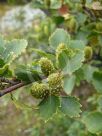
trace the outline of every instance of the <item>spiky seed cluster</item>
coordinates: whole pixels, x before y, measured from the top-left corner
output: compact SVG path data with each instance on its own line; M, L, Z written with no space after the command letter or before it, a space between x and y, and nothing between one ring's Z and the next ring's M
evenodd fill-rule
M63 43L59 44L59 45L56 50L56 55L57 59L59 55L63 50L64 52L64 49L69 57L70 58L74 56L75 55L75 51L69 47L68 47Z
M35 82L32 86L31 88L31 92L32 96L33 96L38 99L41 99L45 97L49 94L49 88L46 84L42 83Z
M56 50L56 54L60 54L65 48L66 50L66 47L64 43L60 43Z
M50 92L52 94L57 94L62 91L63 87L63 83L62 76L60 73L54 73L50 75L49 74L48 81Z
M76 51L70 48L67 48L67 53L70 59L71 58L75 55L75 53Z
M85 57L88 61L89 60L92 58L93 52L92 47L88 46L86 47L85 47L84 51L85 55Z
M52 73L53 73L54 69L54 66L52 62L50 62L52 61L47 58L43 57L42 57L39 62L39 63L41 67L41 69L45 76L47 76Z

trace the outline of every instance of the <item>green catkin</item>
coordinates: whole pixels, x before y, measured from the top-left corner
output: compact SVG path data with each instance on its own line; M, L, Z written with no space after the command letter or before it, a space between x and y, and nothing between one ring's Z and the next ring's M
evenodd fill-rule
M45 76L47 76L52 73L54 72L54 66L52 62L50 62L52 61L47 58L43 57L42 57L39 62L39 66L40 64L41 69Z
M64 43L60 43L56 50L56 54L60 54L62 51L66 49L66 47Z
M43 83L40 83L37 82L33 83L33 84L31 88L31 92L32 96L38 99L41 99L45 97L49 94L49 89L47 85Z
M102 22L98 22L97 24L96 22L96 30L98 31L102 31Z
M90 60L92 58L93 54L93 52L92 47L88 46L86 47L85 47L84 51L85 55L85 59L88 60Z
M61 92L63 88L63 84L62 75L59 73L54 73L50 75L49 74L48 81L50 92L52 94L57 94Z
M56 50L56 56L58 60L58 57L60 54L61 53L64 51L66 52L69 58L71 58L75 55L75 51L69 47L68 47L63 43L59 44L59 45Z

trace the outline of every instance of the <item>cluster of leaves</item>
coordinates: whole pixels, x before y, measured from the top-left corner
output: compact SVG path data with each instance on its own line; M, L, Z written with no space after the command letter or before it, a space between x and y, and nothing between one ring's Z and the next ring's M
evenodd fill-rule
M11 76L12 78L12 74L13 74L9 67L13 60L17 58L23 51L24 53L24 51L27 46L27 41L22 39L23 40L17 40L15 39L11 41L8 41L4 40L4 39L1 35L0 40L0 77L9 77Z
M41 59L36 60L36 63L34 62L33 61L32 70L35 71L35 69L38 69L40 75L41 74L43 78L42 82L41 84L41 80L38 80L38 83L33 83L31 91L33 96L36 98L43 98L43 99L38 106L38 107L41 117L45 118L45 120L47 120L52 117L52 115L56 113L58 109L59 110L60 110L65 114L71 116L69 117L74 117L79 116L80 110L80 105L78 99L72 96L67 96L61 95L61 91L63 93L64 86L62 82L63 82L65 76L66 76L66 80L69 79L69 74L71 74L81 67L84 59L84 51L77 48L73 45L73 49L71 46L68 46L70 42L71 42L70 37L67 33L67 32L62 29L57 29L52 35L49 39L49 43L54 54L53 55L49 53L48 54L40 50L34 49L35 53L39 53L42 56ZM16 74L17 78L25 82L28 82L28 76L32 83L35 79L35 77L33 76L24 69L20 68L16 68ZM60 50L58 53L59 48L62 43L66 45L65 46L64 49L60 49ZM73 62L77 61L77 59L79 59L79 63L77 64L73 64ZM72 52L72 54L70 54L70 49ZM69 69L66 71L67 67L69 67ZM57 38L60 36L61 38L62 39ZM69 63L67 60L69 57ZM47 112L47 111L49 107L49 112ZM71 66L73 68L71 69L70 69ZM63 61L63 65L61 64ZM74 105L72 106L70 107L70 105ZM56 62L55 60L56 57ZM51 61L52 59L52 63Z
M42 44L46 45L46 49L37 49L33 48L32 50L34 54L37 54L37 58L33 61L31 65L25 66L26 65L17 66L13 73L9 71L11 71L9 67L12 61L16 57L21 54L22 50L26 49L27 43L25 40L15 40L8 42L1 37L0 42L0 77L6 77L10 79L15 76L17 80L24 83L25 85L33 83L30 87L32 96L40 100L37 106L39 114L46 121L59 112L70 117L79 117L81 110L81 105L79 102L78 98L74 97L74 89L79 86L81 86L83 82L90 85L94 88L92 92L91 96L89 95L85 102L89 104L88 108L84 108L84 104L83 107L81 116L79 119L85 124L87 129L92 133L99 134L101 135L102 131L102 69L102 24L101 13L102 9L101 2L92 0L73 0L75 1L69 0L35 0L31 3L34 7L41 8L49 17L40 25L35 25L36 34L34 37L37 41L38 45ZM80 97L80 101L82 101L83 97ZM80 96L81 92L77 92ZM87 91L83 93L86 95ZM57 29L54 31L55 27ZM17 104L16 100L14 100L16 103Z

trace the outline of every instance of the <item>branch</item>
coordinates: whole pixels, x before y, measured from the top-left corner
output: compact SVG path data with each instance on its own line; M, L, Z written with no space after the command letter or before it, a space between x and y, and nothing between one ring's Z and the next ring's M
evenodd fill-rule
M20 81L18 82L14 82L17 84L14 84L11 86L5 89L1 90L0 91L0 97L1 97L16 90L17 89L32 83L33 82L25 83ZM46 77L42 76L42 80L46 79ZM64 76L68 76L67 72L66 74L62 75ZM66 93L62 92L63 95L66 95Z
M0 97L1 97L16 90L17 89L32 83L33 82L25 83L16 79L14 81L12 80L12 83L14 83L10 85L13 85L9 87L2 90L0 90ZM42 80L46 79L43 75L41 78ZM7 82L11 83L11 80L10 82L7 78L6 80Z
M4 95L12 92L19 88L24 87L22 86L28 85L22 82L19 83L17 83L17 84L5 89L0 91L0 97L4 96Z
M100 54L94 54L92 59L100 61L102 61L102 56L101 58Z
M93 66L98 68L102 68L102 63L98 64L90 64Z
M82 7L85 13L94 21L96 21L96 18L94 14L91 9L87 8L85 5L85 3L82 3Z
M0 81L6 83L10 83L8 84L14 85L18 83L19 83L19 82L7 79L4 77L0 77Z

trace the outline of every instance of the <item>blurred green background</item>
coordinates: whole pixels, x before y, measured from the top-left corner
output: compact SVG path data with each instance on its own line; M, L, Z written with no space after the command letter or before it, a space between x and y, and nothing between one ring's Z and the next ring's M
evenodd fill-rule
M35 111L27 110L23 110L19 108L16 108L16 107L10 98L8 94L6 97L0 98L0 136L97 136L88 132L83 124L77 119L71 119L60 114L54 116L54 118L47 122L46 123L40 119L37 115ZM4 35L7 39L20 38L25 38L29 41L29 46L26 54L23 54L22 58L16 60L16 63L22 62L26 64L29 60L29 62L34 58L36 58L36 55L30 55L31 50L29 50L29 47L34 47L38 46L42 44L42 48L45 48L45 42L47 43L48 38L51 33L55 30L55 24L41 12L41 11L30 8L29 3L32 0L0 0L0 33ZM37 101L34 101L32 97L29 97L29 89L30 88L26 89L25 88L26 94L21 89L14 94L16 98L22 99L23 103L29 104L29 103L34 105ZM48 32L46 26L48 26L49 30ZM28 15L28 11L29 12L29 16L28 16L24 15L26 14ZM43 33L38 34L40 33L38 32L43 31ZM44 39L41 42L40 39Z

